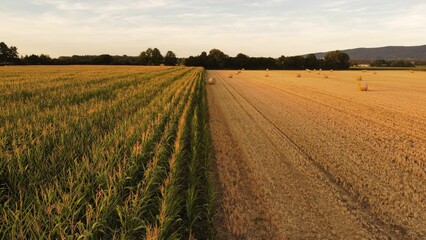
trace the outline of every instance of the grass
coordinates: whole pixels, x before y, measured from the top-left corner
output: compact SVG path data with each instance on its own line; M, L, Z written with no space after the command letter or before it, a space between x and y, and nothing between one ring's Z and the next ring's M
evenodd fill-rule
M211 226L212 198L209 171L210 143L207 125L207 107L204 76L204 70L200 68L160 67L106 67L73 66L69 67L15 67L5 68L0 79L0 105L0 127L0 239L83 238L124 239L157 238L161 239L193 237L199 239L211 238L214 234Z

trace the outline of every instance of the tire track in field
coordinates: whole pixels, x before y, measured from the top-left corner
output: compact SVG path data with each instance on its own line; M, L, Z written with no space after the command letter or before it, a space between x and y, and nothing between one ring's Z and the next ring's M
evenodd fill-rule
M211 131L213 136L221 136L218 138L213 138L214 148L216 153L215 160L215 177L219 180L217 185L218 193L218 198L220 203L217 207L220 211L214 216L217 235L218 239L279 239L277 227L272 218L272 214L262 200L261 192L259 192L260 187L256 183L255 174L252 169L248 164L241 164L241 160L246 159L245 153L243 152L239 142L229 132L229 127L222 110L216 102L218 98L221 98L220 93L213 97L212 92L208 92L210 122L212 127ZM256 204L256 208L251 207ZM232 149L227 148L232 146Z
M250 116L250 114L244 106L239 102L237 98L232 92L230 88L254 109L264 119L279 132L284 141L289 142L294 149L306 160L310 162L319 172L320 174L324 175L333 186L338 190L339 194L338 196L345 200L347 209L354 214L356 212L361 213L363 221L367 221L362 225L365 229L375 234L378 234L389 237L395 237L397 233L396 233L380 219L367 209L361 206L357 200L348 192L338 179L311 155L299 144L287 134L269 117L262 112L250 99L246 97L234 87L218 75L216 75L218 79L220 79L227 90L238 103L248 116ZM276 145L268 139L267 134L263 131L269 144ZM308 100L311 99L301 97ZM250 118L254 121L256 119Z
M223 79L216 75L225 91L230 94L245 116L249 117L251 122L259 124L260 135L253 132L253 138L260 138L273 146L270 154L276 156L269 168L262 169L262 164L255 171L272 175L271 186L278 185L274 190L280 190L279 186L287 189L286 193L276 192L268 193L265 201L277 212L276 219L281 222L280 239L287 238L317 238L321 236L327 238L336 238L349 237L348 233L357 229L351 236L357 236L363 238L372 237L371 234L383 236L392 236L378 221L377 219L370 219L368 223L356 221L361 216L351 217L347 214L360 210L349 198L344 188L340 187L332 175L296 142L258 109L245 97ZM337 191L337 195L348 210L341 210L342 206L334 206L325 199L330 198L330 194L319 192L314 188L319 185L333 191ZM294 159L289 158L297 158L301 165L310 165L305 167L307 172L300 171L300 166L294 166ZM271 135L266 128L271 128L278 136L279 140L269 139ZM278 149L280 144L287 145L288 152ZM286 213L292 211L298 214L297 218ZM345 221L347 226L335 226ZM274 201L279 201L280 197L286 200L275 204ZM318 182L315 178L321 179L326 183ZM290 220L286 221L287 218L297 222L292 224ZM319 198L326 201L315 201ZM365 215L361 220L366 221ZM279 172L273 170L278 167ZM259 173L259 177L266 177ZM337 199L330 199L332 203ZM258 180L269 182L260 178ZM280 181L286 183L280 185ZM249 112L249 108L254 109Z
M403 199L404 204L408 204L411 209L424 209L425 195L424 188L420 179L425 179L426 174L423 160L425 155L420 153L417 146L408 149L398 145L393 146L403 155L396 157L394 151L390 152L383 152L383 147L369 143L371 136L367 134L361 135L361 139L355 134L350 135L352 131L356 132L358 130L352 125L346 125L343 129L340 125L330 124L325 120L314 122L318 126L322 126L322 128L326 128L328 133L332 132L336 137L331 137L334 141L340 140L342 146L354 146L359 145L360 142L364 143L362 149L342 149L342 151L349 151L356 155L360 153L367 157L381 156L377 160L374 158L370 160L368 164L363 163L356 159L352 159L352 167L360 169L359 173L366 172L370 173L368 176L370 182L374 185L389 189L392 192L398 193L398 198ZM398 179L401 172L401 167L403 167L403 172L410 174L414 174L416 178L403 179L402 185L394 182L391 186L388 182L388 177ZM394 159L396 158L394 165L398 164L398 168L390 169L386 172L381 171L382 167L387 167L388 163L380 161L387 159ZM317 101L289 92L292 95L312 103L305 104L297 103L300 105L316 105ZM391 139L395 145L400 143L394 140L400 138L401 134L392 131L392 135ZM367 125L370 130L364 129L366 133L377 131L378 127ZM339 135L346 131L348 136L352 136L352 138L339 139ZM420 144L426 142L417 138L417 144L420 148ZM329 109L335 109L325 104L317 103L324 106ZM366 127L364 123L360 120L358 125ZM416 140L411 137L408 137L409 141ZM338 114L329 114L337 118ZM261 84L255 84L256 87L261 87ZM393 144L390 142L385 144L388 145ZM414 188L406 188L411 185ZM288 93L280 89L277 90ZM268 106L263 106L266 110ZM286 130L291 132L291 128ZM346 111L341 112L346 114ZM327 137L330 138L330 133ZM410 196L415 195L415 198ZM296 108L294 111L298 111Z
M425 187L421 184L425 182L423 165L424 153L419 152L419 148L405 149L399 143L400 135L419 140L416 144L421 144L424 140L416 138L412 135L389 128L383 128L380 121L372 121L359 109L356 115L350 115L350 108L358 106L349 100L345 109L340 102L336 108L330 105L333 100L326 94L316 94L302 87L289 86L293 92L288 93L278 88L270 88L269 84L238 76L233 79L222 78L220 72L213 72L223 86L220 90L233 96L226 101L235 101L234 111L243 111L253 124L257 125L256 131L263 132L261 136L252 134L263 139L266 144L272 146L271 155L278 155L274 162L291 168L293 166L304 175L311 178L311 183L322 186L332 192L335 199L339 201L338 205L345 206L347 211L353 215L368 233L369 238L419 238L425 231L424 219ZM371 144L366 141L378 134L381 139L383 133L388 135L382 145ZM394 159L392 152L385 152L391 144L394 151L410 158L402 159L397 155L396 162L384 161ZM269 172L272 177L272 186L277 180L273 167L265 165L265 169L255 170ZM306 187L300 184L300 190L294 190L296 194L305 195ZM239 137L239 141L254 142L249 138ZM415 169L416 175L406 178L401 175L412 174ZM321 168L326 171L335 181L330 180ZM358 125L364 128L362 132L354 127ZM296 175L290 173L288 179L294 179ZM327 225L318 218L321 227ZM235 135L244 134L235 130ZM308 129L300 131L300 126ZM252 152L253 156L263 157ZM279 212L278 219L284 215ZM279 145L288 145L287 149ZM266 195L274 200L273 195ZM347 195L341 193L343 188ZM308 137L314 132L313 138ZM291 155L286 160L285 155ZM277 203L276 208L282 207ZM359 144L363 146L353 148ZM283 224L279 228L286 228ZM281 88L286 85L277 85ZM301 149L302 153L296 149Z
M383 218L392 229L403 229L398 232L411 231L415 235L424 232L426 219L423 213L426 205L425 170L425 152L421 150L426 146L426 142L404 134L396 130L384 129L370 121L354 121L359 118L353 118L333 112L331 108L317 108L316 102L307 100L308 102L299 101L291 104L281 104L280 108L292 105L307 108L303 116L311 116L310 112L320 113L318 120L311 120L310 126L318 126L325 135L322 140L326 142L330 141L333 148L326 149L324 153L331 152L336 154L330 154L329 157L334 157L338 154L351 152L355 155L351 160L361 169L356 171L350 167L346 169L353 179L347 178L348 172L341 172L343 178L349 183L355 182L358 186L357 195L362 194L363 201L374 206L376 214L382 214ZM237 81L235 85L246 91L248 95L257 98L253 91L247 91L254 86L246 87ZM385 136L385 142L380 145L370 143L377 133L379 137ZM305 139L305 147L316 154L323 148L315 150L315 146L309 146L310 139ZM412 146L407 148L405 144L407 139L416 143ZM267 111L276 121L280 120L273 111ZM285 95L288 97L279 99L278 101L289 100L295 101L296 98L287 98L291 95ZM317 128L307 132L314 133L315 138L322 138L315 132ZM272 91L266 94L274 96L281 95ZM322 102L322 99L311 93L312 97ZM294 113L299 113L303 110L294 108ZM299 132L296 136L305 136L306 134ZM262 110L269 110L268 106L264 105ZM347 109L351 109L356 106L347 105ZM359 179L354 179L352 174L358 175ZM364 186L368 186L369 191L364 191ZM389 206L389 198L394 202ZM341 149L334 149L337 144ZM323 147L328 144L319 143ZM372 174L368 174L369 170L373 170ZM333 160L336 164L340 159ZM263 100L257 100L258 105ZM344 164L350 166L347 160ZM398 118L394 121L403 121ZM368 115L368 110L363 113ZM298 93L301 91L292 89ZM276 104L278 98L274 98ZM343 135L347 138L339 138ZM369 182L363 183L360 180ZM257 84L257 88L262 87ZM340 140L340 144L335 140Z
M420 117L414 116L414 117L402 112L386 108L382 106L376 105L372 106L361 102L357 102L347 99L329 94L321 91L306 87L297 87L293 86L292 88L317 94L321 95L344 102L348 103L366 108L371 112L378 112L377 107L383 113L391 114L393 118L398 115L404 115L404 121L405 125L401 125L402 124L391 126L386 122L392 122L392 119L387 118L380 121L374 118L364 116L351 111L336 107L332 106L332 105L317 101L311 98L306 97L293 91L286 90L280 87L275 86L264 82L260 83L255 80L250 83L258 86L266 85L269 87L273 88L309 101L314 102L317 104L325 106L334 110L348 115L352 117L356 117L361 119L374 122L388 129L396 131L401 131L403 128L404 133L411 136L424 140L426 140L425 136L426 134L426 127L423 127L426 120ZM406 129L416 125L416 128L420 131L413 132ZM411 123L409 127L406 126L407 123ZM385 115L381 114L381 118Z

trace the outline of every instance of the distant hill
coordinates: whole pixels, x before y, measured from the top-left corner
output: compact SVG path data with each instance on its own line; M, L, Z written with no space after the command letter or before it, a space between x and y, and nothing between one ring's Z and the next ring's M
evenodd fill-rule
M426 44L421 46L407 46L409 47L401 46L392 46L373 48L359 48L343 50L342 51L348 54L351 60L377 60L381 59L388 60L426 60ZM319 58L323 58L327 52L321 52L319 53L313 53Z

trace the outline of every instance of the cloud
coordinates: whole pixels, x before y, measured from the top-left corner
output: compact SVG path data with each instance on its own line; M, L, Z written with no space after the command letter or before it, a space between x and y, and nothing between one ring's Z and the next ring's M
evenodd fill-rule
M417 29L422 30L423 37L426 37L424 28L426 21L426 14L425 16L426 8L426 4L420 4L412 6L408 6L404 8L397 14L391 18L390 17L386 23L388 28L394 28L392 29L398 28L402 30L411 29L409 30Z
M241 52L254 56L273 56L299 54L315 51L384 44L401 45L407 42L423 41L425 34L422 24L426 21L424 14L426 10L425 4L419 1L412 1L410 7L404 2L385 2L381 0L373 2L364 0L350 1L328 1L308 0L301 2L286 0L258 1L244 0L215 1L211 0L202 1L192 0L124 0L120 1L104 0L16 0L6 2L0 6L0 14L5 21L0 21L0 35L3 41L12 41L24 53L32 54L36 50L55 56L59 55L108 53L134 55L149 47L161 47L173 50L178 54L185 56L196 54L214 48L222 49L231 55Z
M34 3L41 5L49 5L54 7L59 10L72 11L88 10L98 12L108 11L109 12L116 12L128 10L137 10L168 6L174 2L166 0L145 0L141 1L133 0L111 1L90 0L86 1L78 0L35 0Z

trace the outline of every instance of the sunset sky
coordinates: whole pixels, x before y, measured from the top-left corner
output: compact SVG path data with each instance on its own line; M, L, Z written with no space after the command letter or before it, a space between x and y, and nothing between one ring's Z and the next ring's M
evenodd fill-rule
M123 0L119 1L103 0L2 0L0 7L0 40L11 46L17 46L20 55L45 53L53 57L72 55L110 54L135 56L149 47L158 47L163 54L168 50L174 51L178 57L188 57L216 47L232 57L241 52L251 56L270 56L274 57L304 54L314 52L361 47L401 46L422 45L426 44L426 1L343 1L306 0L302 1L278 0L263 1L243 0L218 1L178 0Z

